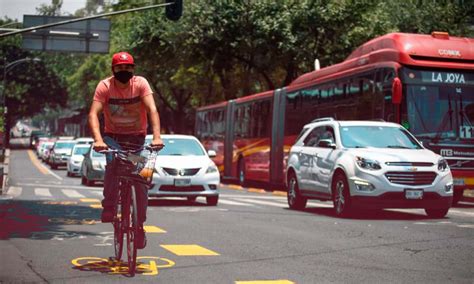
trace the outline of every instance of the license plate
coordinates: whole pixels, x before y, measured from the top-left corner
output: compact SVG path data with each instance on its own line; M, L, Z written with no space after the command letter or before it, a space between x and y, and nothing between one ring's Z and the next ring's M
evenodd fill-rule
M191 179L174 179L174 185L178 187L181 186L189 186L191 182Z
M405 195L406 199L422 199L423 197L423 190L421 189L406 189L405 191Z
M453 185L456 185L461 186L465 185L465 183L464 178L454 178L453 181Z

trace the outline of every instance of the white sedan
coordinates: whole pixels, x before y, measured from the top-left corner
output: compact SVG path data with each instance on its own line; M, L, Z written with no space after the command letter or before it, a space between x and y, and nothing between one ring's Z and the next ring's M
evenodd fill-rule
M205 197L208 205L213 206L217 205L219 194L218 187L220 183L220 175L218 169L210 158L217 154L211 149L208 153L198 139L193 136L185 135L160 135L163 141L165 146L159 153L155 167L155 172L153 176L153 185L147 194L151 197L185 197L192 202L196 200L198 196ZM151 140L151 136L147 136L147 143Z

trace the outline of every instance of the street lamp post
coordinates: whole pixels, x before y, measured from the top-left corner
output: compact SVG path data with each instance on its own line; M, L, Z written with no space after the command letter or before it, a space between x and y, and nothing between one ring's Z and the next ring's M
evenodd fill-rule
M9 137L9 128L8 130L6 126L7 120L7 116L6 95L5 91L7 84L7 73L16 66L22 63L27 62L38 62L42 61L38 58L30 58L26 58L20 59L7 64L6 63L6 58L4 58L3 79L3 83L1 97L1 101L3 109L3 121L4 127L3 144L4 150L10 140L6 138Z

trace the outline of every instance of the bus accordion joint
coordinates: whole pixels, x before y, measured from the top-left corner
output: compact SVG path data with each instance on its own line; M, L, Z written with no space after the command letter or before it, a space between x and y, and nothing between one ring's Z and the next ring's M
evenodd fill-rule
M432 37L439 39L449 39L449 33L447 32L433 31L431 34Z
M402 96L402 85L400 79L397 77L395 77L392 83L392 103L395 104L401 104Z

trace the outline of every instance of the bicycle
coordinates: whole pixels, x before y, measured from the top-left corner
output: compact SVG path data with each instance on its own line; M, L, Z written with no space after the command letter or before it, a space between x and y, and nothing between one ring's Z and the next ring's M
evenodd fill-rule
M115 260L120 263L122 256L124 235L126 235L127 243L127 249L128 269L131 276L135 276L137 253L137 237L139 226L137 209L136 186L137 183L143 184L149 188L151 183L154 166L158 152L161 148L147 146L132 150L109 149L98 151L101 153L111 153L114 157L114 172L118 181L118 199L114 209L114 218L112 222L114 229L114 240ZM150 152L147 157L136 155L144 150L148 150Z

